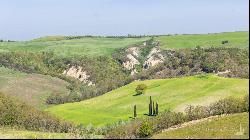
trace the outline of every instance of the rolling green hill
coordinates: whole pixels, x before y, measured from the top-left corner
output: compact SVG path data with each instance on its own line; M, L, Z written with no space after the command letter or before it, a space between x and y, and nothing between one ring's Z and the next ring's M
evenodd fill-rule
M239 113L241 114L236 114L225 116L221 116L203 121L196 124L191 124L184 127L172 130L157 134L152 137L152 139L170 139L168 138L177 139L215 139L213 138L220 139L248 139L249 137L249 113ZM242 128L242 133L240 133L240 125Z
M162 49L172 49L191 48L195 48L196 46L205 47L249 47L249 32L227 32L227 33L207 34L187 35L178 35L164 36L160 36L156 38L160 43L162 45L160 45ZM226 41L224 40L226 40L229 42L225 44L222 44L222 41Z
M33 74L28 74L12 70L7 68L1 67L0 68L0 92L19 98L31 105L37 107L35 108L43 109L47 107L45 101L48 96L53 93L68 94L69 92L67 88L65 87L69 84L68 83L58 78L52 77L47 75Z
M101 96L80 102L63 104L52 107L47 109L47 111L60 117L77 123L81 123L86 125L90 123L96 126L102 126L109 123L115 122L119 120L128 120L133 114L133 106L137 105L138 116L141 117L145 116L144 114L148 113L149 96L152 96L153 101L156 101L159 105L159 112L165 110L169 110L182 111L188 104L197 105L197 104L206 105L212 102L228 96L240 96L248 94L249 89L248 85L249 83L247 79L240 79L226 78L218 77L214 75L200 75L198 76L194 76L178 78L157 80L137 81L125 86L112 91ZM135 96L135 90L136 86L141 83L147 84L148 88L145 94L139 96Z
M127 47L134 44L141 43L149 39L148 37L142 38L107 38L91 37L87 37L79 39L65 40L61 40L64 38L60 37L55 36L57 37L47 37L39 39L34 41L16 42L0 42L0 52L15 52L19 51L36 52L53 52L58 56L62 57L81 56L98 56L111 55L113 51L117 49Z

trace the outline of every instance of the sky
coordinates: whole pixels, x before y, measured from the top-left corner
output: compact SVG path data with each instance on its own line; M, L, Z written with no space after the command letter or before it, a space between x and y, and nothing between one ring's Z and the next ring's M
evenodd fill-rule
M185 34L208 33L222 32L239 31L249 31L249 0L0 0L0 39L21 40L28 40L43 36L54 35L125 35L129 34L140 35L146 34L150 35L155 34Z

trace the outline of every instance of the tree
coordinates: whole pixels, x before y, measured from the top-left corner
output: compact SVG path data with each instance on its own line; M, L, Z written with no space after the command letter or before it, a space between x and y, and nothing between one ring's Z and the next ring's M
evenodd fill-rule
M156 115L155 114L155 103L153 101L153 108L152 106L153 110L152 116Z
M136 118L137 117L136 106L135 104L134 106L134 118Z
M150 97L149 110L149 114L147 115L151 116L153 112L152 109L152 99L150 95Z
M137 86L135 90L136 91L136 95L139 95L144 94L147 88L148 87L144 84L141 84L137 85Z
M155 115L158 115L158 103L156 103L156 110Z

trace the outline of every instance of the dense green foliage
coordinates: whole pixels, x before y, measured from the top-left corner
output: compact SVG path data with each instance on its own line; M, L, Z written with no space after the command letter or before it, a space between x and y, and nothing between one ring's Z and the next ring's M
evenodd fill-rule
M226 77L230 77L249 78L249 48L242 49L236 48L202 48L198 47L194 49L186 49L174 51L165 51L165 59L164 63L159 64L155 67L151 67L149 70L145 70L135 76L135 79L158 79L174 77L183 76L193 75L204 72L207 73L216 73L220 72L229 71L229 73L219 74Z
M231 98L231 97L220 100L208 106L202 106L202 108L207 108L203 110L197 109L201 107L194 107L195 109L190 110L188 106L188 110L186 113L166 112L164 112L155 117L140 119L135 120L127 124L119 126L120 127L115 128L107 133L106 137L109 138L117 139L126 138L126 139L130 138L141 138L150 136L153 133L160 132L160 131L168 128L175 125L181 124L188 121L195 120L203 118L210 116L235 113L248 112L245 105L249 102L249 97L248 95L244 98ZM223 108L218 108L214 106L216 105L214 104L223 106ZM220 111L222 110L227 110L225 111ZM205 114L203 115L201 117L201 114Z

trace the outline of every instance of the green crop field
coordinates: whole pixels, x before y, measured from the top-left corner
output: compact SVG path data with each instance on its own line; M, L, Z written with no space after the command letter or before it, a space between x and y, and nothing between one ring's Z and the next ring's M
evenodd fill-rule
M69 139L73 138L70 134L62 133L54 133L44 132L34 131L18 130L13 129L9 128L2 128L4 127L0 128L0 139Z
M206 105L212 102L225 97L230 96L235 96L237 97L249 94L249 86L248 88L249 81L245 79L224 78L213 75L201 75L197 76L193 76L178 78L167 79L157 80L137 81L125 86L112 91L101 96L80 102L63 104L54 106L47 109L47 111L63 119L72 121L76 123L81 123L85 125L91 124L95 126L102 126L109 123L115 122L119 120L129 120L129 118L133 116L133 106L137 105L138 118L139 117L147 116L148 110L149 96L152 96L153 101L157 102L159 105L159 112L166 110L182 111L186 106L190 104L195 105L199 104L202 105ZM141 83L147 84L148 88L145 94L139 96L135 96L135 90L136 86Z
M142 38L108 38L88 37L80 39L65 40L57 39L58 37L54 40L51 36L50 38L42 38L37 40L21 42L0 42L0 53L3 52L10 52L14 51L15 52L19 51L34 52L53 52L58 56L62 57L83 56L96 56L111 55L113 51L117 49L127 47L134 44L141 43L149 39L148 37Z
M212 118L214 119L204 121L197 124L189 125L185 127L173 130L171 130L161 133L157 134L152 137L152 139L170 139L168 138L177 139L249 139L249 113L239 113L241 114L236 114L225 116L220 116L217 118ZM240 127L242 128L240 132Z
M172 49L191 48L195 48L196 46L205 47L249 47L249 32L228 32L228 33L208 34L188 35L178 35L166 36L162 36L156 37L156 40L158 40L162 49ZM224 40L226 40L229 42L225 44L222 44L222 41L226 41Z
M28 74L9 69L8 68L0 67L0 92L2 92L6 94L14 96L21 99L27 103L37 108L42 109L46 108L47 106L45 103L46 97L52 93L68 94L69 92L67 88L65 87L69 84L68 83L60 79L49 76L37 74Z

